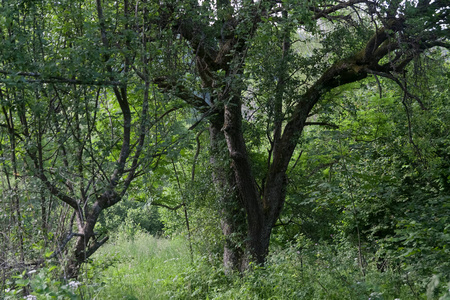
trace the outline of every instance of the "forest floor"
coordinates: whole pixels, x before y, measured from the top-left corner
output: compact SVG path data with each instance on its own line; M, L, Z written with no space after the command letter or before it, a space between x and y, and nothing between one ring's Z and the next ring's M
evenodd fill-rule
M123 236L105 246L99 251L91 264L86 267L82 281L86 284L80 287L79 292L83 299L222 299L364 299L376 300L403 299L450 299L450 295L433 290L429 290L412 274L405 274L398 270L387 270L380 272L376 267L376 263L368 263L362 271L357 261L357 251L349 250L337 250L334 246L313 244L301 251L296 247L289 247L272 253L265 267L254 267L248 274L240 275L236 274L225 275L220 265L220 260L196 254L192 260L187 242L182 237L174 239L157 238L138 231L132 238Z

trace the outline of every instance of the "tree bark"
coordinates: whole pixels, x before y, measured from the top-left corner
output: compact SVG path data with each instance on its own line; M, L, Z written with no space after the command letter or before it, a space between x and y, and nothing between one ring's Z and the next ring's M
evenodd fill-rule
M102 245L106 242L108 238L106 237L101 240L97 241L97 240L92 241L95 236L94 231L95 226L99 216L103 209L100 201L96 201L93 205L91 210L86 217L86 221L80 220L80 216L81 215L77 214L77 221L79 229L79 233L75 242L72 254L69 258L65 271L65 278L76 278L79 274L80 268L83 263Z
M241 241L245 238L246 225L245 218L243 214L242 203L238 197L238 195L234 189L235 185L234 175L230 167L230 159L227 154L225 137L222 130L223 120L223 113L211 118L209 131L210 135L210 162L213 168L213 181L218 194L218 202L220 209L221 220L220 224L224 238L223 261L226 273L230 273L234 271L241 272L247 263L244 254L244 248Z

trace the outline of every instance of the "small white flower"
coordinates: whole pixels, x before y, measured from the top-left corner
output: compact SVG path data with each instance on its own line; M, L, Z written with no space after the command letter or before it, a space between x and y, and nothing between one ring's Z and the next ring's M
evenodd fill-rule
M32 270L27 273L30 274L30 275L37 272L36 270Z
M77 289L81 284L81 282L75 281L70 281L68 284L70 288L75 289Z
M10 288L6 288L8 289L5 289L5 293L6 293L10 292Z
M37 296L31 295L26 295L28 296L24 297L24 299L29 300L37 300Z

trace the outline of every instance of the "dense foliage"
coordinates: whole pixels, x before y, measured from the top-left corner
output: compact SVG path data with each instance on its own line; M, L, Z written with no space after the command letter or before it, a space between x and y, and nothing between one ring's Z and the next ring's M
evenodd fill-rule
M148 297L193 299L339 299L450 298L450 65L449 52L450 8L445 1L380 1L360 0L338 1L145 1L17 0L0 2L0 297L85 298L114 298L119 294L131 299ZM127 282L122 278L131 268L138 274Z

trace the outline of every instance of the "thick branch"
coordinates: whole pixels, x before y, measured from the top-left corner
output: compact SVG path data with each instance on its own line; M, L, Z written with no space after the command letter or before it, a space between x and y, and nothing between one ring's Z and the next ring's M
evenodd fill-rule
M99 241L95 241L94 245L93 245L88 249L87 249L85 258L87 259L88 258L93 254L104 244L109 240L109 236L107 236L105 237Z
M322 9L315 7L313 7L310 9L316 13L314 19L318 19L322 17L326 17L331 14L338 11L352 6L356 4L363 3L368 3L371 1L365 0L349 0L351 1L343 2L343 1L338 4L325 9L320 10Z
M337 129L339 129L339 126L334 124L323 122L305 122L304 124L305 126L316 125L330 127Z
M105 86L120 86L124 84L124 83L117 81L109 81L101 80L97 81L76 79L70 79L58 76L51 76L47 77L37 72L15 72L4 70L0 70L0 74L8 75L13 76L19 76L37 78L34 80L25 80L26 82L35 83L63 83L81 85ZM0 79L0 82L5 83L11 81L4 79Z
M171 207L167 205L161 203L153 202L150 204L152 205L166 208L170 210L177 210L183 206L185 204L183 203L182 203L174 207Z
M170 91L177 97L184 101L188 104L193 106L202 113L206 113L211 108L207 104L204 99L196 95L192 92L188 90L182 85L176 82L170 82L166 77L160 77L153 80L153 83L157 85L161 89L166 91Z
M122 113L123 121L123 136L121 149L117 163L117 167L111 177L110 182L106 190L101 197L101 207L107 207L112 205L120 200L119 195L115 190L118 183L124 172L126 162L129 156L130 152L131 126L131 112L127 97L127 89L125 85L120 87L114 86L113 89L115 96L118 102ZM99 26L103 45L105 48L109 48L109 42L107 38L104 20L103 11L101 4L101 0L97 0L96 2L98 18L99 18ZM112 74L111 66L107 66L106 70L110 74ZM125 70L128 70L128 61L125 59ZM104 61L108 61L109 55L105 54Z

